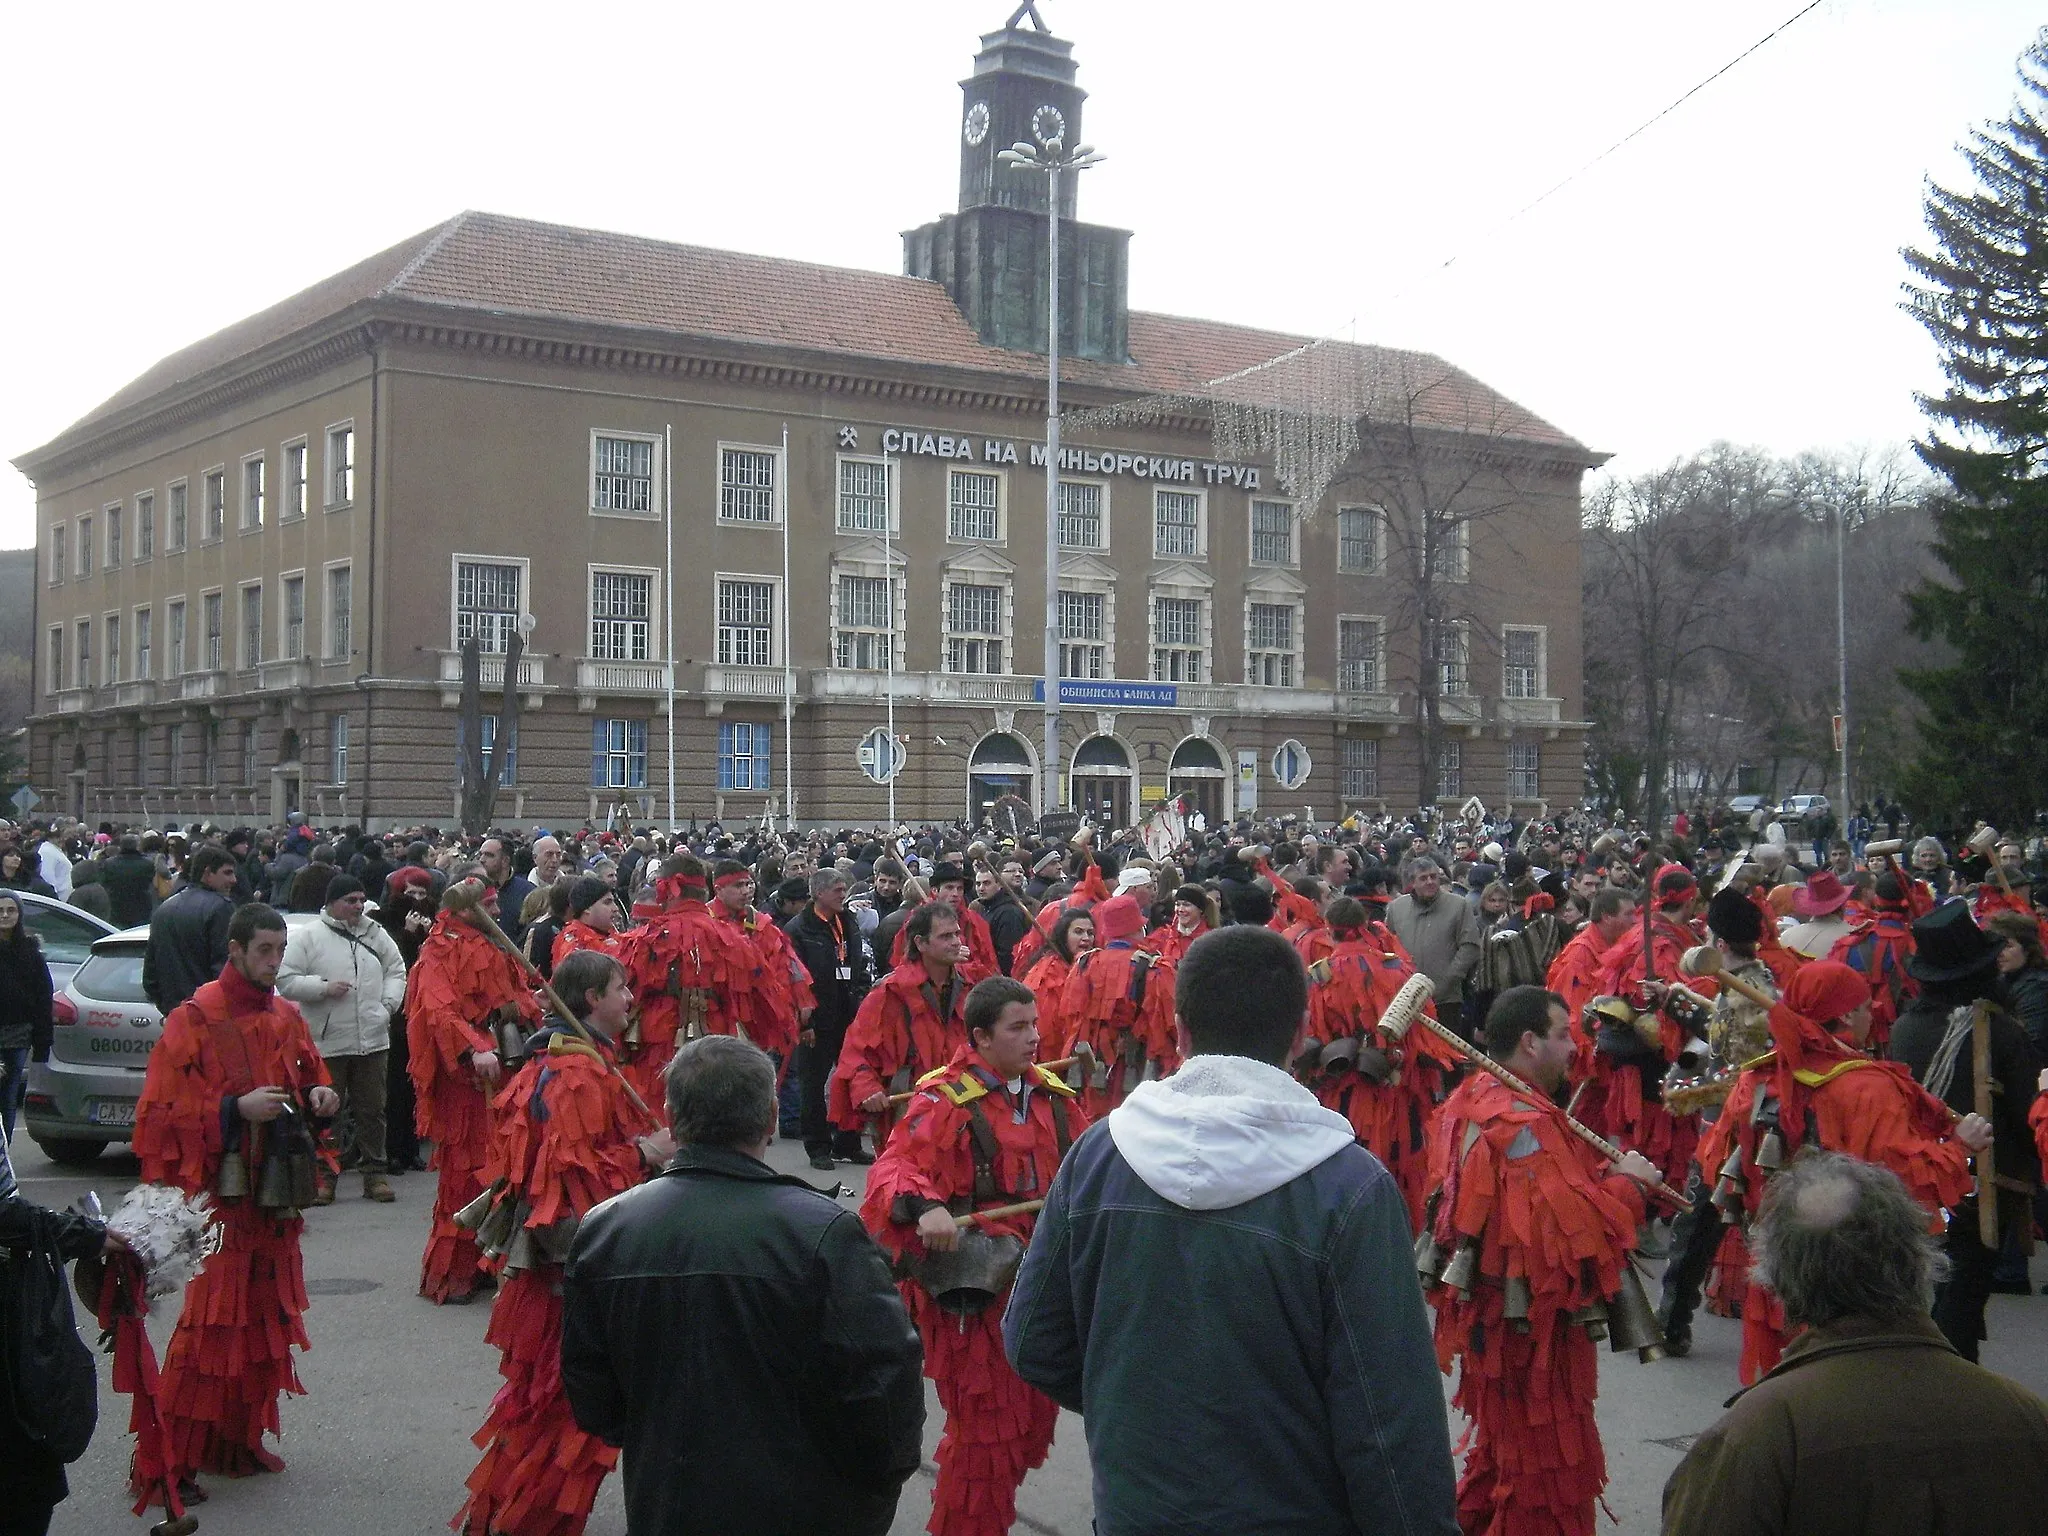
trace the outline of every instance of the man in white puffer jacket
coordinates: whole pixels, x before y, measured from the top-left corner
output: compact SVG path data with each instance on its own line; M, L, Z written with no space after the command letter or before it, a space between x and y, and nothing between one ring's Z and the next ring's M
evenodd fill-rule
M292 927L275 990L299 1007L342 1100L352 1111L364 1197L387 1204L395 1198L387 1176L385 1103L390 1022L406 995L406 970L402 955L386 929L366 916L362 882L342 872L331 879L319 918ZM335 1183L323 1170L316 1205L332 1204Z

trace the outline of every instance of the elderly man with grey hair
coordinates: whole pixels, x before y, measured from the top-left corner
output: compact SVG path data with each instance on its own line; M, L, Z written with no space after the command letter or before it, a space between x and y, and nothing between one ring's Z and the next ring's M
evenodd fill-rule
M667 1107L680 1151L656 1178L593 1209L579 1227L565 1273L562 1375L579 1427L624 1450L625 1503L631 1536L769 1536L798 1531L826 1536L880 1536L890 1528L902 1485L919 1466L924 1413L921 1343L880 1253L853 1212L764 1161L776 1124L776 1072L770 1057L738 1036L707 1036L681 1047L667 1071Z
M1455 1026L1459 1025L1464 984L1479 960L1481 924L1471 902L1443 891L1443 868L1433 857L1423 856L1409 860L1402 869L1405 892L1388 906L1386 921L1409 953L1417 969L1433 981L1439 1016Z
M1772 1180L1751 1238L1758 1278L1778 1296L1797 1335L1780 1362L1695 1444L1664 1488L1664 1536L1903 1536L1967 1530L1973 1536L2019 1536L2040 1531L2048 1503L2048 1403L2009 1380L1958 1357L1929 1317L1934 1287L1946 1264L1923 1210L1891 1171L1840 1153L1806 1152Z

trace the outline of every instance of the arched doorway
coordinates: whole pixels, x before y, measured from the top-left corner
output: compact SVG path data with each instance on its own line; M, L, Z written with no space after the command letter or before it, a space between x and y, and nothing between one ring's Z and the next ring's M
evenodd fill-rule
M970 755L968 821L975 824L990 816L996 802L1006 796L1015 796L1029 808L1037 804L1035 791L1036 771L1035 760L1027 743L1013 734L996 732L982 738Z
M1209 739L1197 736L1186 739L1174 751L1169 768L1169 793L1178 796L1185 796L1191 810L1199 810L1211 829L1228 821L1227 789L1228 775L1221 752Z
M302 771L299 734L295 729L286 728L282 733L279 748L279 760L271 769L271 818L274 823L283 823L289 815L302 810Z
M1115 829L1130 826L1134 775L1129 753L1115 737L1094 735L1081 743L1074 754L1071 775L1072 807Z

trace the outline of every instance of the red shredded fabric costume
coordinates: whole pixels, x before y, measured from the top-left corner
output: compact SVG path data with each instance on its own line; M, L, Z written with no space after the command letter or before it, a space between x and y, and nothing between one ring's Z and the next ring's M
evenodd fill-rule
M1545 986L1564 998L1578 1049L1572 1067L1574 1084L1591 1074L1594 1054L1594 1040L1586 1028L1583 1016L1586 1005L1601 994L1605 974L1604 955L1606 950L1596 926L1589 922L1577 931L1552 962L1545 977Z
M1067 1052L1092 1056L1092 1066L1078 1061L1068 1078L1079 1085L1091 1119L1119 1105L1139 1081L1167 1076L1179 1065L1178 1037L1174 1022L1174 964L1160 956L1132 947L1140 921L1134 899L1121 895L1095 908L1098 940L1104 946L1085 953L1076 960L1061 1001L1060 1013L1071 1030Z
M1041 1041L1040 1054L1051 1060L1062 1059L1070 1053L1074 1025L1064 1012L1065 985L1073 970L1073 963L1055 950L1044 950L1020 978L1033 992L1037 1002Z
M331 1080L296 1006L247 980L230 965L170 1014L151 1056L137 1110L134 1144L144 1182L174 1185L189 1195L214 1189L231 1128L250 1171L252 1194L216 1200L223 1245L190 1285L162 1367L159 1392L167 1469L173 1484L201 1471L237 1476L284 1467L281 1458L263 1448L263 1437L280 1433L279 1395L304 1395L289 1352L311 1347L301 1319L308 1305L299 1251L303 1220L296 1210L258 1208L254 1193L273 1126L243 1122L232 1100L264 1085L288 1088L304 1114L306 1092Z
M562 1265L577 1223L593 1206L640 1183L646 1172L635 1138L651 1128L636 1111L594 1047L552 1019L533 1041L533 1055L497 1097L488 1177L507 1181L499 1199L531 1205L524 1223L528 1239L515 1239L485 1339L500 1350L503 1384L473 1441L485 1452L468 1480L469 1497L450 1525L470 1536L579 1536L603 1479L617 1463L619 1451L577 1428L561 1381Z
M958 918L966 954L958 969L969 988L981 980L1000 974L993 937L985 918L970 906L952 908ZM891 967L904 965L909 958L907 925L898 929L892 948ZM1013 950L1012 966L1021 963Z
M670 875L657 882L660 911L623 937L619 953L638 1004L638 1023L621 1052L623 1072L649 1106L665 1111L664 1072L681 1038L741 1032L745 1025L745 1011L759 965L757 952L733 926L718 922L705 900L706 885Z
M1908 902L1874 902L1873 915L1852 927L1850 932L1836 941L1826 958L1849 965L1867 980L1872 1008L1869 1040L1872 1051L1882 1057L1887 1049L1892 1025L1919 992L1919 985L1906 968L1915 951L1910 926L1912 919Z
M1431 1291L1439 1366L1463 1363L1454 1403L1471 1422L1460 1448L1469 1453L1458 1486L1458 1515L1465 1536L1593 1536L1596 1502L1607 1478L1594 1410L1598 1381L1596 1344L1570 1314L1615 1294L1645 1207L1635 1181L1607 1170L1598 1155L1569 1131L1555 1104L1529 1102L1483 1072L1470 1077L1451 1094L1439 1118L1430 1166L1438 1186L1431 1234L1447 1255L1465 1243L1476 1244L1476 1276L1468 1292L1441 1284ZM1506 1281L1525 1278L1529 1288L1526 1330L1506 1319Z
M1198 919L1194 930L1183 933L1175 921L1170 921L1145 936L1138 947L1152 952L1177 965L1194 941L1211 930L1205 919Z
M1658 1167L1665 1180L1682 1188L1698 1141L1697 1115L1674 1116L1636 1070L1610 1071L1603 1059L1594 1069L1596 1084L1582 1103L1580 1119L1624 1147L1639 1151ZM1691 899L1690 892L1654 915L1651 953L1656 980L1678 981L1701 995L1712 995L1713 984L1681 976L1679 962L1683 952L1701 942L1701 934L1674 913ZM1644 978L1642 930L1638 924L1602 956L1601 992L1625 997L1633 995ZM1667 1012L1660 1015L1661 1045L1666 1066L1675 1061L1685 1042L1681 1027Z
M797 1046L801 1019L816 1006L808 968L798 957L786 934L771 920L751 908L739 914L720 902L708 909L727 932L746 945L756 959L741 1021L748 1039L787 1066Z
M873 1123L878 1147L885 1143L902 1109L896 1105L872 1116L858 1106L875 1093L893 1094L909 1090L936 1063L947 1063L966 1042L964 1003L970 987L956 969L945 984L935 982L921 958L895 968L866 994L843 1039L840 1054L828 1084L828 1116L837 1127L854 1132Z
M416 1089L416 1122L420 1136L435 1142L433 1161L438 1177L432 1228L423 1258L420 1293L438 1303L473 1292L483 1271L474 1234L453 1221L453 1214L483 1190L482 1170L489 1154L489 1113L486 1092L469 1065L473 1054L497 1049L488 1025L492 1014L510 1005L530 1020L540 1015L517 963L465 919L445 911L436 918L408 980L406 1014L410 1074Z
M567 921L554 940L551 952L551 966L559 966L566 956L580 950L595 950L617 957L621 949L621 936L613 931L600 929L576 917Z
M1445 1070L1459 1059L1429 1031L1415 1027L1399 1040L1386 1037L1377 1026L1380 1018L1414 968L1401 955L1386 948L1374 922L1365 929L1338 931L1331 953L1310 966L1308 1041L1321 1048L1323 1061L1302 1071L1302 1078L1323 1105L1350 1119L1359 1143L1375 1154L1394 1176L1408 1204L1412 1231L1420 1233L1429 1185L1429 1133L1444 1092ZM1358 1051L1332 1067L1331 1045L1355 1040ZM1434 1017L1434 1003L1425 1008Z
M1015 1096L972 1048L963 1045L944 1068L927 1075L870 1173L861 1218L901 1273L925 1251L914 1226L931 1204L946 1205L955 1215L1044 1197L1068 1148L1088 1122L1069 1088L1050 1073L1034 1067ZM1053 1439L1058 1405L1018 1378L1005 1359L1000 1325L1008 1287L981 1311L965 1317L941 1308L919 1282L905 1278L899 1286L925 1345L925 1373L934 1381L947 1421L935 1456L938 1472L929 1529L933 1536L1001 1536L1015 1521L1017 1490L1028 1470L1042 1465ZM1036 1217L1028 1213L992 1221L982 1230L1028 1243Z
M1956 1205L1972 1188L1966 1148L1952 1137L1947 1107L1918 1085L1903 1064L1874 1061L1825 1027L1869 999L1865 978L1841 963L1820 960L1804 966L1768 1019L1775 1052L1767 1064L1745 1071L1700 1145L1700 1166L1707 1177L1719 1176L1733 1151L1741 1154L1740 1170L1726 1176L1715 1198L1744 1230L1760 1208L1770 1171L1759 1163L1759 1148L1776 1131L1771 1160L1781 1167L1805 1146L1845 1153L1892 1170L1930 1214L1930 1231L1943 1230L1943 1211ZM1783 1309L1776 1296L1752 1280L1745 1294L1740 1379L1748 1386L1777 1364L1788 1341Z
M1034 919L1032 927L1012 950L1013 974L1023 975L1043 952L1060 917L1069 909L1089 910L1112 895L1098 867L1091 862L1068 894L1058 900L1045 902Z

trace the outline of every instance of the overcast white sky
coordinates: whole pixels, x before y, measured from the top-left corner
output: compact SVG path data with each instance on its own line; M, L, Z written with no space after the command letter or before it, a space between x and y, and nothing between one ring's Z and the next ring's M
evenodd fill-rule
M1898 307L1901 246L1919 239L1922 178L1960 179L1956 141L2013 101L2014 64L2042 17L2016 0L1830 0L1687 105L1523 219L1507 217L1798 10L1802 0L1393 3L1389 0L1040 0L1047 23L1078 46L1087 138L1111 158L1083 184L1083 217L1130 228L1135 306L1429 349L1469 369L1633 471L1725 437L1781 450L1905 441L1918 427L1911 392L1935 382L1931 348ZM1000 26L1014 0L792 0L741 6L698 4L200 4L10 5L0 17L0 184L13 217L0 257L12 356L0 376L0 456L38 445L164 354L466 207L851 266L900 271L900 233L953 206L961 93L979 33ZM18 472L0 468L0 547L32 543L33 491Z

